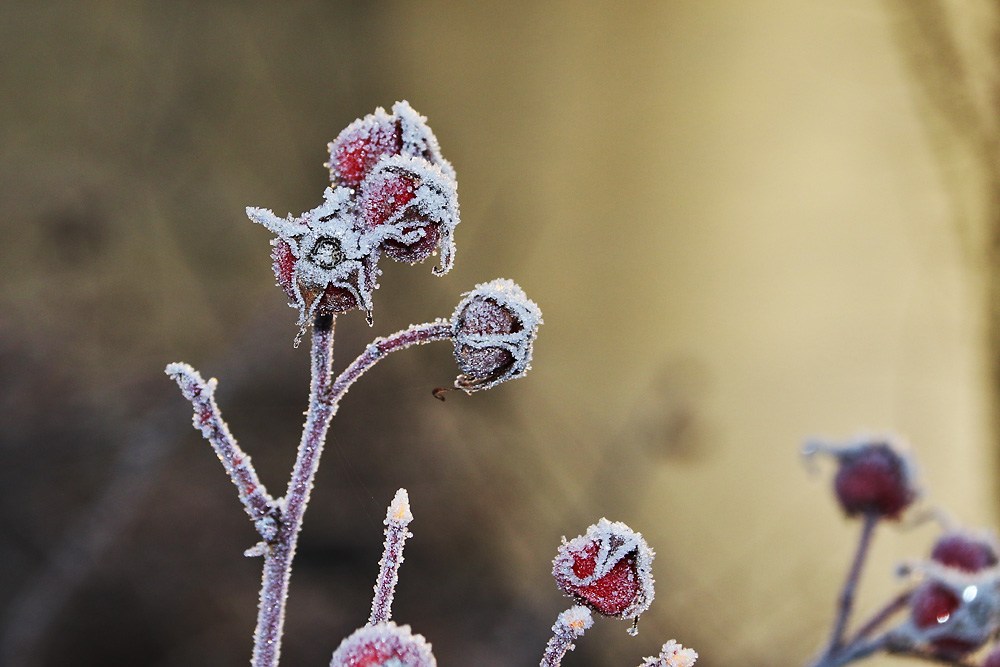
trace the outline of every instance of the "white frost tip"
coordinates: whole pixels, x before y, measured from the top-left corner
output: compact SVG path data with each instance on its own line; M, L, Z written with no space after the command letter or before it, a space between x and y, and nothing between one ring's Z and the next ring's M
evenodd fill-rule
M388 508L387 516L384 522L387 525L395 524L404 526L412 522L413 518L410 508L407 491L403 488L399 488Z
M580 605L576 605L560 613L552 629L555 634L559 634L563 632L568 632L574 637L579 637L583 635L586 630L590 629L593 625L593 617L589 609Z
M693 667L699 655L693 650L689 648L685 648L672 639L663 645L659 656L651 657L646 658L640 667Z

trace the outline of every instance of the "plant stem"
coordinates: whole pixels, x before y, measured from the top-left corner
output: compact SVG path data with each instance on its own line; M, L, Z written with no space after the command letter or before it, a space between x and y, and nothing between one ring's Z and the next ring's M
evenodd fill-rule
M858 580L871 543L871 537L880 517L872 512L864 515L861 535L856 553L839 598L838 610L827 653L832 654L838 651L842 646L844 633L853 606Z
M313 328L311 354L311 378L309 406L296 461L285 497L279 502L282 510L280 527L266 550L252 665L256 667L277 667L279 657L291 567L301 526L333 411L332 370L334 316L317 316Z
M413 519L405 489L399 489L389 507L385 521L385 538L383 556L379 563L380 569L376 584L374 588L375 593L368 625L374 625L387 622L391 617L391 608L398 579L398 572L403 559L403 551L406 539L411 536L407 527Z
M311 357L312 374L308 412L297 456L285 497L276 502L281 513L279 525L273 538L267 541L254 648L252 667L277 667L292 563L301 526L331 419L336 412L340 401L354 382L389 353L411 346L451 338L451 323L443 320L410 327L385 338L378 338L333 381L332 372L334 316L317 316L313 326Z

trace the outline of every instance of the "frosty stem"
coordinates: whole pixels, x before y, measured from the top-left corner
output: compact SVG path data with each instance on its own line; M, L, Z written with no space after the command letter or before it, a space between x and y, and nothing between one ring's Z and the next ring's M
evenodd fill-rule
M165 371L177 383L194 408L194 425L211 443L238 491L240 499L263 541L247 554L265 556L252 664L256 667L276 667L279 659L289 581L298 537L330 423L340 401L354 382L388 354L411 346L451 338L451 322L442 320L410 327L384 338L378 338L334 380L332 370L335 317L331 315L317 316L313 324L309 405L296 460L284 499L273 500L259 479L248 455L237 444L214 401L215 379L206 382L191 366L181 363L170 364ZM398 493L389 512L385 562L380 576L372 613L373 622L388 620L397 571L410 514L404 491L401 499Z
M408 524L414 519L410 509L406 489L399 489L389 507L385 521L385 539L383 556L379 563L380 569L374 589L375 593L368 625L374 625L389 621L391 617L391 607L398 578L398 572L403 559L403 549L407 538L411 536L408 530Z
M274 502L259 479L250 458L238 445L222 417L214 398L217 382L214 378L206 382L194 368L184 363L175 363L167 366L165 371L179 386L184 396L191 402L194 409L193 424L211 444L238 491L239 497L251 519L258 522L273 514L275 507Z
M580 605L576 605L566 610L560 614L552 628L553 635L547 643L543 656L540 662L540 667L558 667L566 653L574 648L573 640L583 635L585 631L593 626L593 617L588 609Z
M863 518L862 529L856 553L838 601L838 609L827 653L834 653L840 649L843 643L843 637L853 606L858 580L871 543L872 535L881 515L871 513L866 513Z

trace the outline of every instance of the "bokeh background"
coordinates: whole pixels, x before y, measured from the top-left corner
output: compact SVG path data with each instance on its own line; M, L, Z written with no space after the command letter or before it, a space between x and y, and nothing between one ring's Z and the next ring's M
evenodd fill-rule
M633 640L622 622L598 620L566 665L635 665L671 636L701 652L700 665L803 665L823 642L859 527L841 518L828 492L829 466L809 475L797 453L806 436L845 438L862 431L899 432L916 452L928 500L965 524L994 526L997 519L997 273L1000 19L996 2L731 0L657 2L46 2L0 4L0 197L5 241L0 245L0 663L7 665L243 665L249 659L260 563L240 554L255 538L214 455L190 425L190 410L161 368L181 360L220 380L218 401L272 492L285 484L305 406L308 351L292 347L295 317L269 271L269 232L244 218L247 204L297 214L316 205L327 182L325 145L355 118L404 98L426 116L458 173L462 214L456 269L440 280L425 266L384 263L372 330L357 313L340 318L336 354L342 367L374 336L451 313L462 291L499 276L515 279L542 307L545 318L529 377L471 397L430 398L456 371L447 346L421 347L385 361L350 392L334 422L293 576L284 657L288 665L325 664L340 639L365 622L381 547L383 510L398 486L408 487L415 517L393 616L429 638L442 665L535 665L556 614L568 605L551 581L550 562L561 536L574 537L603 515L640 529L656 551L657 598ZM870 611L895 590L894 563L923 556L937 528L926 525L879 532L858 605Z

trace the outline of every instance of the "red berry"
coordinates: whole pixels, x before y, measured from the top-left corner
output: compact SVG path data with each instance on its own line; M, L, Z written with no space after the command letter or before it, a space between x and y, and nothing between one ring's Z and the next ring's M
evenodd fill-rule
M342 641L332 656L330 667L435 667L436 662L429 645L422 636L411 634L409 626L397 626L391 621L361 628Z
M621 618L636 617L647 609L653 598L653 583L651 568L653 553L640 534L634 532L625 524L602 519L599 523L590 527L585 535L563 543L553 564L553 574L560 589L580 603L603 615Z
M835 493L843 509L848 516L863 514L875 515L890 519L898 519L900 515L916 498L917 494L908 462L886 441L873 441L836 451L840 466L834 481Z
M381 107L374 113L354 122L341 132L335 141L329 144L330 160L328 164L334 183L356 188L383 155L397 155L402 148L402 133L396 118L387 114Z
M994 542L987 538L961 532L953 532L941 536L935 544L931 554L931 559L945 566L959 569L969 573L973 573L998 565L998 558Z
M911 617L915 626L923 631L946 627L963 602L959 597L941 584L934 582L929 582L917 588L910 601ZM950 636L946 633L935 633L934 638L928 643L940 654L952 656L960 656L977 650L983 642L975 642L972 638L959 636Z

